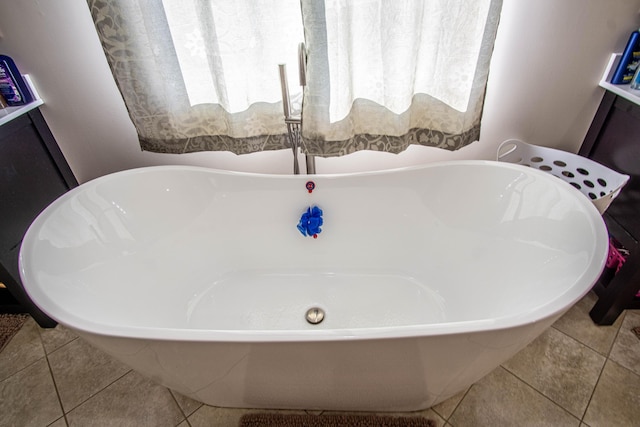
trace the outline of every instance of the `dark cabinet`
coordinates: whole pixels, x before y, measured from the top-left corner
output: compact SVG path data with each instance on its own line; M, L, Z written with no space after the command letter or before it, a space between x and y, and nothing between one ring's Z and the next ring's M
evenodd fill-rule
M39 110L35 108L0 126L0 278L5 287L0 289L0 311L11 312L28 312L43 327L55 326L55 322L42 313L30 300L25 292L20 280L18 265L18 256L23 236L31 223L39 213L55 199L78 184L64 157Z
M619 195L611 204L603 216L610 234L629 251L628 259L614 277L604 275L594 289L598 296L598 300L589 314L595 323L603 325L612 324L624 309L640 309L640 298L636 296L640 288L640 110L640 106L612 92L607 91L596 114L579 153L617 171L630 175L630 179Z

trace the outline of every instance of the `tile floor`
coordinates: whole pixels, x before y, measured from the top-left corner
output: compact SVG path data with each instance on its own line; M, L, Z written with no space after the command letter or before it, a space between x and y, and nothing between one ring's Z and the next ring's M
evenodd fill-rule
M599 327L591 322L588 313L596 298L590 293L533 343L500 367L459 395L428 410L404 415L421 415L435 420L438 426L623 426L640 426L640 340L630 330L640 325L640 311L627 311L613 326ZM242 410L209 407L184 397L150 381L90 346L63 328L41 330L31 318L0 355L0 426L180 426L236 426Z

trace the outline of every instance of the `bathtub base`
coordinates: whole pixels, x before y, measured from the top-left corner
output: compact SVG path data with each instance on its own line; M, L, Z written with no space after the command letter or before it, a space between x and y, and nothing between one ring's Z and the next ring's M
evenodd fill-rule
M188 342L133 339L103 336L77 331L78 335L153 380L186 396L212 406L242 408L335 410L340 411L412 411L426 409L464 390L518 352L558 318L560 314L551 319L515 328L459 335L313 342Z

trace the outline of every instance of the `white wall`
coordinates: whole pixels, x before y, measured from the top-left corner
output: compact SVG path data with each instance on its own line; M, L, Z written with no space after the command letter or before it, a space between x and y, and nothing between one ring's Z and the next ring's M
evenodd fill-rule
M440 160L463 158L491 158L499 141L514 137L538 144L576 151L579 147L603 93L597 84L610 52L622 50L631 31L639 25L640 0L505 0L492 62L480 141L455 153L421 147L413 147L401 154L362 152L340 158L317 159L317 171L321 173L381 169ZM117 170L156 164L193 164L225 169L275 173L290 173L292 158L289 150L238 156L228 153L197 153L181 155L155 154L141 151L133 128L102 53L86 2L77 0L40 1L36 0L0 0L0 53L11 55L22 71L31 75L45 102L42 112L79 181L84 181Z
M483 121L482 141L500 141L512 137L537 144L555 147L574 152L578 150L603 94L597 86L611 53L623 51L631 32L640 26L640 0L538 0L534 1L504 0L502 17L493 55Z

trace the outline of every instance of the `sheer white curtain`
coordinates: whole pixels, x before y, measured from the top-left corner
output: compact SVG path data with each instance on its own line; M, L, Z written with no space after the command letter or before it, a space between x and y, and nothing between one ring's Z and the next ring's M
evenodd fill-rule
M87 0L107 58L139 136L143 150L178 153L206 150L227 150L238 154L289 147L283 115L278 64L289 63L290 89L297 89L297 44L304 39L308 50L307 74L302 121L303 148L311 155L336 156L363 149L399 152L412 143L451 149L460 148L478 137L488 67L502 0Z
M278 64L284 63L293 68L291 88L298 88L297 73L298 56L297 45L304 38L299 0L87 0L108 61L137 131L142 148L149 151L179 153L207 150L224 150L240 154L264 150L285 148L289 145L283 113Z
M456 149L477 139L490 59L502 1L488 0L327 0L322 2L302 1L308 53L308 81L304 101L302 136L307 149L311 154L327 156L347 154L360 149L400 152L412 143Z
M228 113L236 113L246 110L254 104L262 102L277 103L282 99L278 76L277 64L284 63L297 64L296 43L303 38L300 4L298 0L244 0L222 1L180 0L162 0L163 5L181 73L191 105L211 103L221 105Z

